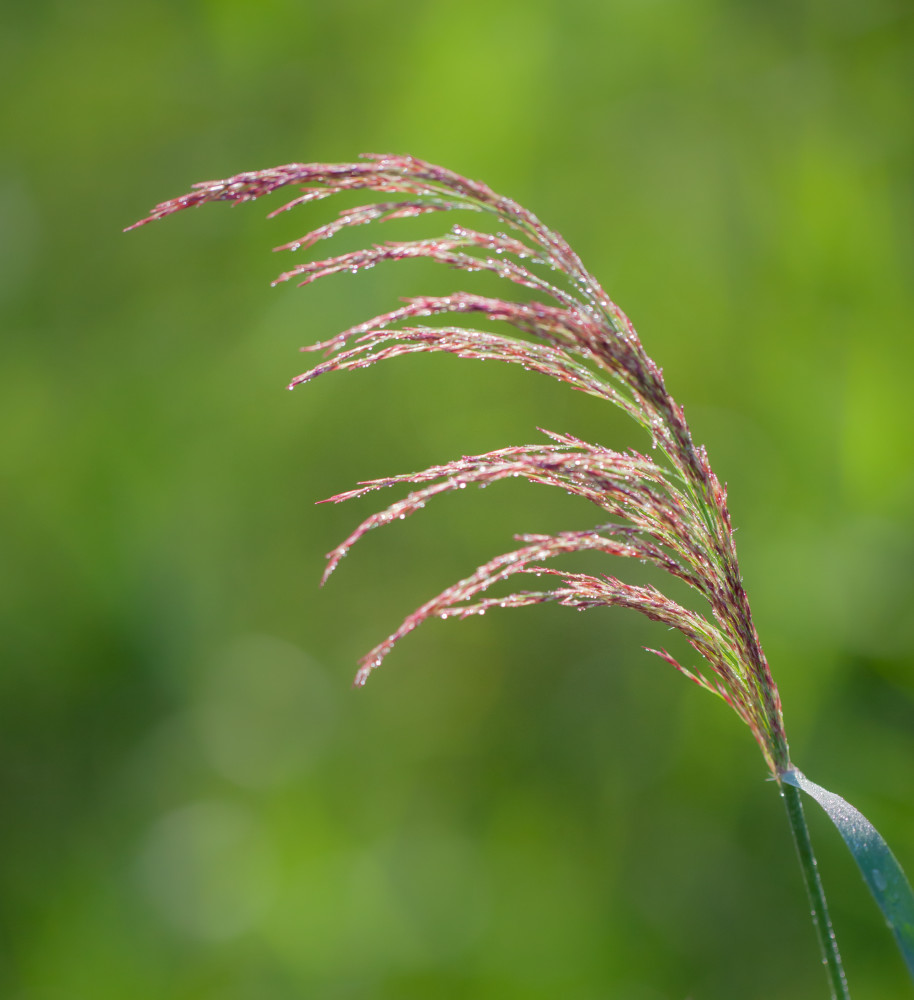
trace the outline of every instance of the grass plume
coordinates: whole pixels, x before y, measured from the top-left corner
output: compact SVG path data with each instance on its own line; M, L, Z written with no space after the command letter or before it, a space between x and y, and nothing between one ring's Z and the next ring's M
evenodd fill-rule
M382 262L424 257L465 272L486 271L537 294L532 302L462 293L409 299L401 307L370 319L306 350L324 351L325 359L291 381L290 389L329 372L362 368L409 353L441 351L472 359L495 359L536 371L620 407L649 433L657 459L634 452L618 452L565 435L548 433L549 443L508 448L459 460L419 472L361 484L358 489L330 498L335 503L381 488L412 487L407 496L367 519L329 557L325 579L354 542L372 528L415 512L440 493L517 476L561 488L596 505L602 522L591 531L517 538L522 545L491 560L420 607L362 660L355 682L362 685L398 640L429 617L465 617L495 607L517 607L551 600L570 607L623 606L679 630L703 661L703 666L683 666L664 650L653 651L694 681L723 698L749 726L773 775L790 765L779 696L754 625L740 573L725 492L664 381L662 371L647 354L630 320L586 269L564 239L519 204L449 170L411 157L372 155L348 164L293 164L195 185L190 193L160 204L136 226L212 201L247 202L292 185L300 190L296 197L270 214L274 216L304 203L355 190L401 196L344 210L338 218L277 249L288 252L311 247L347 228L437 212L467 210L493 217L505 231L488 234L456 224L441 238L379 243L356 251L308 261L284 271L275 282L295 281L303 285L338 272L356 272ZM636 587L612 577L566 572L546 565L552 558L586 549L648 561L684 581L706 601L708 613L687 609L653 587ZM525 574L553 585L496 598L482 596L494 583ZM509 332L496 334L460 325L430 325L423 320L457 315L462 323L477 315L504 325Z

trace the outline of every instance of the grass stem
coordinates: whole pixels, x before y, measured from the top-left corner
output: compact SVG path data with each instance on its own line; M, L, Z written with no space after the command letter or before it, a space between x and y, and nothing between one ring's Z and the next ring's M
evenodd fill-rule
M792 785L782 782L780 786L811 906L811 914L818 937L823 959L831 989L832 1000L850 1000L850 995L836 939L829 915L827 904L809 834L801 799L801 791Z

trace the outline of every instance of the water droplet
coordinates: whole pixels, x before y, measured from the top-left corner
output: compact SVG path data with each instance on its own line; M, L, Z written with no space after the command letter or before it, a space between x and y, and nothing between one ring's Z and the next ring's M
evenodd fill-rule
M878 869L872 869L872 878L875 885L880 891L884 891L887 887L887 881L883 872Z

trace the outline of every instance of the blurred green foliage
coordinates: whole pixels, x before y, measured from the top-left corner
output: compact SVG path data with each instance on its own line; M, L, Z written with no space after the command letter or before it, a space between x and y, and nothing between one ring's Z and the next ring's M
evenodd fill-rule
M826 994L787 825L749 733L724 708L639 649L666 639L633 615L536 609L419 629L360 693L347 688L356 660L424 599L510 543L512 533L588 526L592 511L522 483L440 501L411 522L371 534L319 592L322 557L372 505L313 508L312 502L364 479L534 438L540 425L618 446L644 444L606 407L526 373L445 358L414 358L286 394L283 383L306 366L295 348L390 307L398 295L468 287L469 277L402 264L300 290L267 286L283 263L267 251L329 217L325 204L267 223L263 206L212 207L124 237L120 229L194 181L288 161L349 159L364 150L407 152L445 164L520 200L564 234L635 322L729 489L749 594L782 695L796 764L863 810L914 870L914 440L910 385L914 307L914 13L902 0L748 4L739 0L511 0L462 4L211 0L38 1L1 10L0 347L3 668L0 672L0 994L15 999L283 1000L805 998ZM824 816L810 817L853 991L876 1000L904 995L905 971L850 858Z

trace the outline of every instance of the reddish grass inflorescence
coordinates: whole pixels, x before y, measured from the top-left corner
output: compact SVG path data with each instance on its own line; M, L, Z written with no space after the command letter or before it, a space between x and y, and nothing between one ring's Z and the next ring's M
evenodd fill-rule
M506 231L487 233L456 225L442 238L383 243L290 268L276 279L307 284L325 275L368 268L382 261L425 257L464 271L488 271L543 298L524 302L465 293L409 299L398 309L373 318L305 350L323 350L326 359L291 381L290 389L327 372L363 368L399 355L436 351L521 365L619 406L650 434L658 458L614 451L566 435L547 432L548 442L469 456L419 472L368 482L327 502L339 502L382 488L406 486L408 495L365 520L328 558L325 580L352 544L370 529L416 512L437 494L512 477L557 486L598 506L603 522L594 530L518 537L519 547L491 560L417 609L385 640L363 658L355 682L362 685L397 641L429 617L466 617L494 607L517 607L550 601L577 608L621 605L678 630L708 666L685 668L664 650L652 650L691 679L722 697L750 727L774 776L790 766L779 697L755 629L739 570L725 491L712 471L704 449L695 445L683 412L667 390L661 370L646 353L630 320L612 301L561 236L515 202L447 169L408 156L370 155L355 163L288 165L194 185L190 193L162 203L132 228L211 201L247 202L292 185L301 193L270 215L343 192L363 189L398 198L346 209L338 218L277 250L305 249L350 227L453 210L480 212ZM568 572L545 565L554 556L588 550L636 558L663 568L702 595L711 615L687 609L651 586L630 586L611 576ZM509 333L484 332L463 326L429 325L422 320L453 314L479 316L506 326ZM546 589L521 590L504 597L483 596L494 584L520 574L532 575L546 582Z

